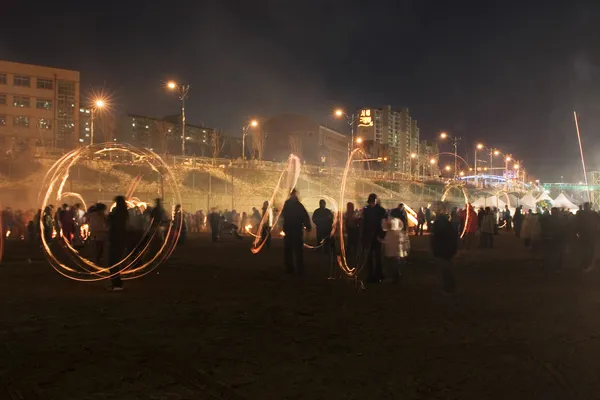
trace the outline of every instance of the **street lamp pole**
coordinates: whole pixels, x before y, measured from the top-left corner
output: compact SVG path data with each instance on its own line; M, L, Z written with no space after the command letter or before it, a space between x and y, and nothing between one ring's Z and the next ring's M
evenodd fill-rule
M246 136L250 127L255 127L259 124L257 120L252 120L249 124L243 127L242 136L242 158L245 162L246 159L245 148L245 142Z
M105 105L105 101L101 99L96 99L95 101L94 99L90 112L90 145L94 145L94 124L95 112L97 108L103 108Z
M90 145L93 145L94 141L94 123L95 109L93 106L90 111Z
M176 82L171 81L167 83L167 88L170 90L175 90L179 93L179 97L181 101L181 140L182 156L185 156L185 127L186 123L185 112L185 100L187 99L189 90L190 89L190 85L176 83Z

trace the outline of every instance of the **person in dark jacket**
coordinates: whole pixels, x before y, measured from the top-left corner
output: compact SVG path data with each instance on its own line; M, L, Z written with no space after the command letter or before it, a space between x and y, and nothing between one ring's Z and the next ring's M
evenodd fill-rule
M594 260L595 248L598 235L600 219L599 220L598 214L592 211L590 202L586 202L583 207L583 209L578 211L576 215L574 225L577 236L578 251L580 255L580 265L583 271L588 272L592 270L594 266Z
M109 262L112 286L108 290L115 291L122 291L122 283L120 273L120 266L118 264L123 258L127 241L127 227L129 215L124 196L116 196L115 201L116 205L110 213L108 219Z
M456 282L453 270L453 263L452 261L458 250L459 235L457 231L450 221L445 209L442 209L438 214L433 225L433 230L430 240L432 252L437 264L441 267L442 288L443 294L451 294L455 293L456 287Z
M521 229L524 218L523 214L522 213L522 206L518 206L515 211L513 219L513 223L515 234L516 237L520 237Z
M298 198L297 191L293 189L288 200L284 204L282 212L284 239L284 260L287 273L291 274L295 272L298 276L303 274L303 230L306 229L309 233L311 229L310 218L305 208ZM296 262L294 267L294 258Z
M362 235L363 249L368 249L365 267L367 270L367 282L377 283L384 279L383 272L381 247L381 241L385 235L382 225L382 221L387 218L387 213L377 202L377 194L371 193L368 198L367 205L363 211Z
M219 238L219 234L221 225L221 217L219 213L217 212L216 208L213 208L208 216L208 221L211 231L212 242L217 242Z
M333 213L326 206L326 201L322 199L319 202L319 207L313 212L312 221L316 225L317 241L317 246L323 242L323 252L328 255L330 250L331 245L330 240L330 235L332 230L334 218Z

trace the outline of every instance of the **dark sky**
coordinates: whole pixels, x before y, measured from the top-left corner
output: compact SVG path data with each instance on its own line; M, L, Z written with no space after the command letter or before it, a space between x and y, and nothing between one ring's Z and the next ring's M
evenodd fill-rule
M149 2L108 1L57 1L52 10L22 2L3 3L0 30L0 58L9 60L81 70L83 91L104 87L114 94L116 111L160 115L179 112L176 98L163 90L160 83L172 78L191 84L188 110L190 121L220 128L235 136L245 121L254 116L268 117L281 112L307 113L323 123L345 129L343 125L329 118L328 113L338 105L349 109L366 105L408 106L420 124L422 138L433 139L441 129L463 137L461 153L472 153L473 143L480 140L522 158L529 171L544 180L581 181L581 169L572 112L578 109L588 167L600 168L600 69L600 6L588 1L431 1L237 0Z

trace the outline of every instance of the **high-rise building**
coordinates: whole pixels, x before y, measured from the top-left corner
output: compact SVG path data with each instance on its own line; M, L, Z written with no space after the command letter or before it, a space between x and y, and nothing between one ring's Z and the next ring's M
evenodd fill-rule
M4 61L0 61L0 137L5 146L11 146L17 143L26 143L30 146L35 146L49 148L68 149L76 146L79 129L79 105L80 73L76 71Z
M393 171L406 172L410 171L411 153L418 152L419 134L419 129L416 120L412 120L408 108L402 108L394 111L390 105L379 108L365 108L358 111L358 118L355 123L355 137L367 141L372 141L381 145L386 146L388 155L388 169Z
M90 145L91 125L91 108L79 107L79 128L78 141L81 146Z

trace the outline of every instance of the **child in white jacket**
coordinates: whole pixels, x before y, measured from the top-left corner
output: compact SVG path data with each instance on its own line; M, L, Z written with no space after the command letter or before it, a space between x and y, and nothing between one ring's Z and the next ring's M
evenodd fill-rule
M394 283L398 282L401 276L401 265L410 252L410 242L409 237L403 229L403 224L401 220L397 218L388 218L382 222L382 228L386 233L382 242L384 246L383 252L385 259L383 264L387 266L386 277L391 278Z

